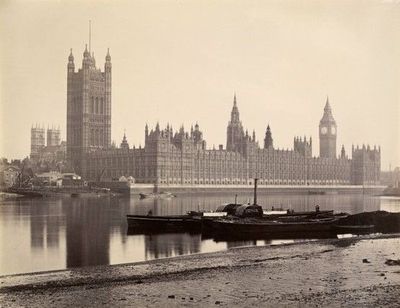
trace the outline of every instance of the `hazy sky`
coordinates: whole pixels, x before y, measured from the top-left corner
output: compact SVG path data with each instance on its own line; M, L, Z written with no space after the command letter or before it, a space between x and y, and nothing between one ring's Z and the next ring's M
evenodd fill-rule
M30 154L30 125L37 123L61 125L64 140L66 127L66 106L67 58L72 47L76 68L81 67L83 50L88 40L88 20L92 20L92 49L95 53L97 66L104 68L104 57L109 46L113 64L112 97L112 139L119 144L125 128L129 144L144 144L144 124L154 126L157 121L163 126L170 122L176 130L183 123L188 130L192 123L198 122L209 147L226 144L226 128L232 106L233 94L236 90L241 120L250 133L255 128L257 138L262 145L267 123L271 126L275 147L291 149L294 135L313 136L313 155L319 155L318 126L328 94L338 128L338 152L342 143L350 153L352 144L379 144L382 148L382 170L400 164L400 1L248 1L47 1L43 0L33 1L1 0L0 5L0 130L0 156L20 158Z

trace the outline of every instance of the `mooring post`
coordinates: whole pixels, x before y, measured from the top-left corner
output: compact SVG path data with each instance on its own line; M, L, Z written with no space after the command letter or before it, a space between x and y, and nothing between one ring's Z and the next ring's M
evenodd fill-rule
M235 194L235 206L237 203L237 194Z
M257 205L257 183L258 179L256 177L254 180L254 205Z

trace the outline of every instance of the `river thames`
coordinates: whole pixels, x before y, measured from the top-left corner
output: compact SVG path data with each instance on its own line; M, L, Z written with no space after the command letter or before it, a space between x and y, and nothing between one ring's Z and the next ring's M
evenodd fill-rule
M153 215L163 215L184 214L191 210L214 210L223 203L235 201L231 194L202 194L200 195L180 195L176 198L168 199L151 199L139 200L138 196L124 197L71 198L50 198L1 200L0 205L0 275L55 270L86 266L128 263L188 254L218 251L238 246L279 244L288 241L224 242L216 242L211 239L202 239L201 235L184 233L152 235L127 235L126 214L146 214L151 210ZM334 195L264 195L260 194L257 201L263 208L280 207L297 211L314 210L317 204L321 210L333 209L337 212L346 212L351 214L367 211L384 210L392 212L400 212L400 199L356 194ZM243 194L238 197L238 202L247 202L252 199L252 194Z

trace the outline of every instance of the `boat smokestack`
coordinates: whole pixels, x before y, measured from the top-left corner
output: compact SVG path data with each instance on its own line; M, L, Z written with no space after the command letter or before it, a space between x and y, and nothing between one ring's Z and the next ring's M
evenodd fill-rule
M257 205L257 183L258 179L256 177L254 180L254 205Z

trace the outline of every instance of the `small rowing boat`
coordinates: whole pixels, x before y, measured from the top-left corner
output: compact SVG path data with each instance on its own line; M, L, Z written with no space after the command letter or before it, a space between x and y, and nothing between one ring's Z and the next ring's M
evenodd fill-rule
M201 229L201 219L188 215L164 216L138 215L127 215L127 221L129 229L146 230L151 230L163 232L169 232L190 230L194 230Z
M149 193L147 194L143 193L139 193L139 198L142 199L151 198L155 199L168 198L173 198L177 196L169 192L161 192L159 193Z

